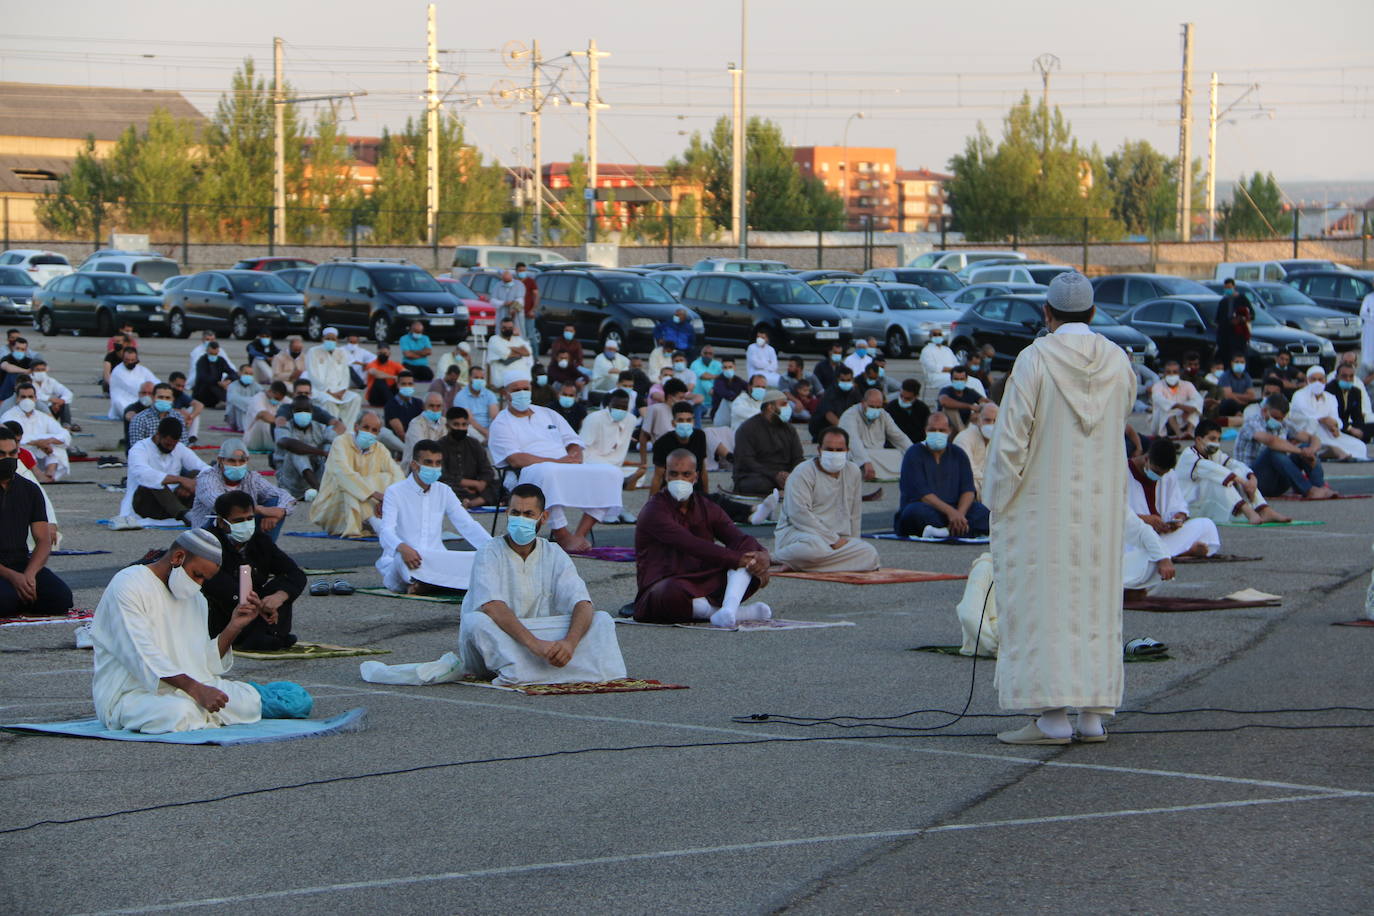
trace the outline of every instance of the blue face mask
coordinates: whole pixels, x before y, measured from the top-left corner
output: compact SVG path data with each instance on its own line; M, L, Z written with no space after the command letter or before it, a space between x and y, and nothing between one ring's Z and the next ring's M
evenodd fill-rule
M563 331L563 338L568 341L573 340L574 336L574 332L570 331Z
M792 405L788 403L781 408L778 415L779 419L784 423L789 423L792 417L793 409Z
M560 395L558 398L559 405L565 409L569 409L573 407L575 403L575 396Z
M1232 373L1238 376L1244 374L1246 367L1246 363L1242 362L1237 362L1232 364L1231 369Z
M431 485L438 481L442 473L442 468L438 467L422 466L417 471L419 481L426 486Z
M245 478L248 471L247 465L236 466L230 465L223 466L223 475L227 481L236 482L242 481Z
M1145 470L1145 475L1151 482L1157 482L1161 480L1163 475L1160 475L1151 468L1147 467Z
M1283 431L1284 427L1283 421L1272 418L1266 418L1266 426L1269 431L1273 433L1279 433Z
M967 387L967 382L964 380L951 380L951 387L956 391L964 391Z
M733 369L723 369L721 373L722 376L727 379L731 379L734 377L735 373Z
M245 375L246 376L240 376L239 380L240 384L246 387L253 383L253 379Z
M207 354L206 358L212 364L218 362L219 356L215 354Z
M541 374L536 377L536 384L542 387L547 386L549 378L547 374Z
M337 342L333 340L325 340L322 344L326 352L330 352L334 351L337 345Z
M529 390L519 390L511 393L510 398L511 406L517 410L524 411L530 408L532 395Z
M855 347L855 354L858 356L865 356L867 352L866 347Z
M270 347L271 343L271 337L261 337L257 340L259 340L260 345L264 348Z
M298 427L305 428L311 424L313 418L313 414L307 411L293 412L293 421Z
M1338 380L1338 387L1342 390L1349 390L1353 388L1353 382L1348 380L1340 379L1342 380Z
M377 436L369 431L362 430L355 432L355 442L360 450L366 451L372 447L377 441Z
M837 387L842 391L850 391L853 387L853 381L842 381L837 381Z
M870 421L875 421L880 417L883 411L881 407L865 407L864 412L865 418Z
M881 378L885 377L885 367L878 367L878 377Z
M470 384L473 391L480 393L485 387L485 379L481 378L474 378L470 380Z
M401 397L406 398L412 398L415 390L413 386L402 386L397 390Z
M609 412L611 419L615 422L619 422L625 419L628 414L627 409L617 408L610 408Z
M831 362L840 362L842 358L841 354L833 352L829 354Z
M164 400L155 400L153 403L154 408L161 413L169 412L172 408L172 401Z
M931 451L942 451L947 447L948 441L948 434L944 432L926 432L925 443Z
M436 424L443 416L442 412L438 411L426 410L422 412L423 417L428 421Z
M520 516L509 516L507 523L507 534L514 543L523 546L532 542L536 535L538 526L536 520Z
M691 437L695 428L693 423L677 422L674 427L676 435L682 439L687 439Z
M762 400L766 391L767 390L761 387L755 387L751 389L751 397L756 401L762 401Z

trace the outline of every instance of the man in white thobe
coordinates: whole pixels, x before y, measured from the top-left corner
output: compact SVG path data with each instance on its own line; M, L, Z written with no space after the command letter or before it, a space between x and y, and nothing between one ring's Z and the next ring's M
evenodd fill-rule
M1374 384L1374 291L1363 297L1359 314L1362 320L1361 345L1358 372L1359 379L1368 388Z
M50 482L66 479L70 470L67 448L71 443L71 433L62 427L60 423L44 405L40 405L36 398L36 389L31 381L23 381L16 386L16 405L0 416L0 422L17 421L22 428L21 444L29 449L35 456L42 471Z
M951 384L950 370L959 363L952 349L946 345L943 332L936 328L931 333L928 343L923 347L919 358L924 377L922 390L931 405L937 402L928 399L938 399L938 393Z
M1024 728L999 734L999 740L1013 744L1069 744L1076 732L1067 711L1078 708L1077 734L1082 741L1099 742L1107 738L1101 716L1113 714L1123 696L1122 597L1123 516L1127 511L1125 465L1102 457L1120 453L1122 429L1134 403L1135 377L1124 351L1088 327L1093 314L1092 289L1086 277L1074 271L1052 279L1044 312L1049 333L1021 351L1005 387L985 474L985 498L991 512L991 543L998 594L1000 652L996 676L1000 705L1040 714Z
M1157 533L1134 513L1129 511L1124 515L1125 527L1123 533L1123 597L1133 599L1142 597L1157 584L1174 578L1175 570L1169 553Z
M62 423L70 425L72 421L70 412L75 396L67 387L49 375L47 361L36 357L33 362L31 377L35 385L38 403Z
M350 390L349 358L346 351L338 346L338 330L332 327L324 329L322 343L310 349L306 357L307 371L312 384L313 396L316 404L350 428L354 425L362 408L362 397L358 391Z
M853 352L843 360L843 364L851 369L855 379L859 378L864 372L867 366L878 353L875 340L871 338L865 340L856 339Z
M729 426L731 430L736 431L749 419L759 414L762 406L762 400L768 389L764 377L760 375L753 375L749 380L749 384L745 391L728 403L730 411L729 418Z
M492 678L497 685L545 683L602 682L625 677L626 672L611 617L603 611L595 611L585 585L568 555L558 545L537 536L538 528L548 520L543 493L535 486L524 482L512 490L505 536L487 542L477 550L469 589L462 604L459 645L464 674Z
M972 422L954 438L954 444L963 450L969 459L974 479L976 499L984 500L983 490L988 448L994 432L999 406L991 401L987 401L974 411L971 418Z
M487 342L487 375L493 389L503 388L508 380L531 374L534 363L532 348L528 342L516 333L514 321L509 318L502 318L498 332L490 337Z
M597 355L593 362L590 389L599 392L609 391L617 386L620 372L630 369L629 359L619 352L619 343L612 337L606 341L602 352Z
M1220 536L1215 523L1209 518L1192 518L1178 478L1174 471L1178 459L1173 442L1158 438L1151 445L1147 453L1129 460L1128 499L1131 510L1156 532L1171 557L1207 557L1219 552Z
M138 351L135 347L127 346L121 352L122 362L111 370L109 377L109 395L110 403L107 419L122 420L122 411L130 405L138 402L140 388L144 383L155 384L161 381L150 369L140 364Z
M96 715L107 729L160 734L256 722L261 718L261 697L253 685L221 678L233 664L232 643L246 625L260 615L258 609L245 603L236 609L227 627L215 637L208 637L208 606L200 587L219 570L222 549L213 534L200 528L181 534L166 553L152 564L129 566L116 573L105 588L91 625L94 659L92 690Z
M1326 391L1326 374L1320 365L1314 365L1306 372L1307 385L1292 396L1289 422L1300 431L1315 436L1321 445L1320 456L1327 458L1341 459L1352 458L1359 461L1369 460L1368 446L1360 439L1342 431L1337 399Z
M1177 360L1170 360L1165 363L1163 376L1151 387L1151 435L1156 436L1166 435L1176 437L1191 435L1202 416L1203 397L1192 383L1181 378L1180 365Z
M361 414L352 435L337 436L331 445L319 483L318 492L311 504L310 521L330 534L345 538L367 537L365 526L371 526L380 512L386 489L403 477L402 471L378 439L381 429L381 418L369 409Z
M585 462L608 465L617 469L624 478L623 489L635 489L645 472L648 452L641 446L639 463L630 465L625 464L629 448L639 422L629 410L629 394L618 389L609 396L606 409L594 411L587 416L579 433L585 444L583 455ZM626 521L633 524L634 518L629 517Z
M872 388L865 392L860 402L846 409L840 418L839 427L848 434L848 445L854 461L858 464L865 480L895 481L900 478L903 458L912 441L897 425L892 415L885 409L883 393L880 389Z
M442 538L445 519L476 549L491 539L491 535L467 513L450 487L439 482L443 461L439 442L427 439L416 443L408 477L386 488L381 517L374 525L383 551L375 566L383 576L385 586L393 591L414 594L424 594L440 590L464 590L468 588L475 552L447 550Z
M774 559L795 571L865 571L879 568L879 556L873 545L861 539L862 504L862 474L856 462L850 460L850 437L843 428L831 428L822 433L818 456L800 463L789 475L776 531Z
M1259 488L1257 477L1245 463L1221 450L1220 427L1216 422L1204 419L1197 424L1193 445L1182 452L1172 473L1179 485L1191 516L1209 519L1220 526L1243 518L1254 525L1269 522L1284 523L1292 520L1275 511Z
M187 383L188 387L194 388L197 378L197 368L200 358L206 354L208 349L208 344L217 340L216 332L205 329L202 333L202 341L191 350L189 357L187 376Z
M127 461L127 481L115 527L128 528L156 525L160 520L165 527L168 519L181 520L192 506L198 475L209 470L209 466L181 441L182 424L175 416L162 419L153 435L136 443L129 451Z
M505 390L510 404L491 423L489 445L493 466L514 470L521 483L531 483L540 488L546 498L550 531L563 549L575 552L584 551L591 546L588 536L596 522L617 517L622 509L621 491L623 476L619 469L603 464L585 463L584 453L585 443L556 411L531 404L530 379L526 376L508 382ZM565 508L581 508L583 515L576 531L569 531Z
M251 363L245 363L239 367L239 377L230 384L226 391L225 424L235 430L242 432L246 430L252 415L251 410L257 396L263 389L254 376Z
M261 451L274 449L277 417L277 412L282 403L287 400L288 390L284 382L274 381L267 388L257 392L247 409L245 419L246 424L243 438L247 447L252 450Z
M746 349L746 368L750 376L763 375L767 387L778 387L779 376L777 351L770 345L767 331L758 331L754 342Z

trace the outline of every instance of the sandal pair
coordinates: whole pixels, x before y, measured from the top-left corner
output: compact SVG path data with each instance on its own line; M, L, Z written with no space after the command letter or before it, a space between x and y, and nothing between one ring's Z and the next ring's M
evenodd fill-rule
M313 596L325 596L332 595L346 596L353 595L356 589L344 579L336 579L332 584L325 579L312 584L308 592Z

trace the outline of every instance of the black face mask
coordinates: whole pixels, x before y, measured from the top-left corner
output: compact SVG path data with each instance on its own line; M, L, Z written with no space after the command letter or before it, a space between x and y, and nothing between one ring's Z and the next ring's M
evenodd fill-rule
M9 481L14 477L17 471L18 459L13 457L8 457L4 458L0 458L0 481Z
M469 430L465 429L451 429L449 432L449 436L456 442L465 440L468 436Z
M502 337L507 339L511 338L513 334L513 330L509 329L502 329L500 333Z
M389 361L390 352L378 352L377 356L378 362L385 363Z

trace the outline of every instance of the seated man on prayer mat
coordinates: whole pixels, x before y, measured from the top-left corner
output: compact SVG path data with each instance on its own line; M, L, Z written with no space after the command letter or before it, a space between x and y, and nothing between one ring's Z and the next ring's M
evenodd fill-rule
M652 445L652 457L655 470L650 487L650 495L657 494L663 487L666 481L667 456L678 449L686 449L697 458L699 490L703 493L710 493L708 473L705 465L708 447L705 433L694 426L695 407L692 403L684 399L672 405L672 428L657 439Z
M350 390L350 360L346 351L339 347L339 335L336 328L324 328L322 344L308 350L306 362L308 375L312 383L316 403L347 426L353 425L362 407L362 397L359 392Z
M465 509L472 509L496 503L501 490L486 450L482 444L469 433L469 413L463 407L453 406L446 413L446 435L438 439L443 459L441 481L452 489Z
M410 420L406 428L401 461L408 464L413 458L413 448L417 442L428 439L438 441L448 432L444 413L445 409L442 395L431 391L424 397L422 413Z
M1180 437L1191 434L1202 416L1203 396L1192 383L1182 378L1179 361L1171 359L1165 362L1160 380L1154 383L1150 392L1151 406L1150 435L1155 436Z
M976 500L971 465L967 456L960 448L949 443L950 424L947 415L938 411L931 414L927 422L925 440L909 449L904 457L900 480L900 504L894 519L894 530L898 535L929 538L976 537L989 535L990 513L986 506Z
M381 514L385 489L402 478L402 472L386 448L377 441L382 427L381 419L376 412L369 410L359 415L354 434L336 437L330 449L316 497L311 504L310 520L332 535L347 538L365 537L364 523Z
M1337 494L1326 486L1323 468L1317 455L1321 445L1316 436L1300 431L1287 419L1290 409L1289 400L1279 393L1272 393L1259 405L1260 409L1246 417L1236 438L1234 455L1254 471L1260 492L1269 497L1280 496L1293 489L1306 500L1331 499Z
M464 674L492 678L497 685L544 683L602 682L625 677L626 671L610 615L595 609L570 557L558 545L537 536L539 527L548 519L543 491L531 483L521 483L512 490L505 535L481 545L473 563L470 587L462 603L459 648Z
M801 463L790 475L776 531L774 558L792 570L824 572L874 570L880 565L878 553L873 545L861 539L862 474L857 463L850 460L850 439L846 429L833 427L822 432L818 456Z
M468 588L475 552L447 550L442 537L445 519L476 549L491 539L491 535L466 512L452 489L439 481L444 470L441 444L433 440L422 440L414 445L409 476L385 489L380 519L373 524L384 552L375 564L387 588L400 593L425 594L443 591L462 591Z
M790 424L791 406L784 395L776 389L767 389L761 396L759 413L747 421L736 433L733 483L735 492L746 495L767 496L775 490L784 489L789 473L802 461L803 453L799 436Z
M0 617L63 615L73 606L71 589L46 565L53 545L52 527L46 499L40 486L19 474L19 445L13 433L6 427L0 425Z
M709 620L712 625L730 628L742 620L768 620L773 614L767 603L740 604L768 582L769 554L754 538L740 531L724 511L697 489L697 459L688 449L677 449L668 455L665 487L647 501L637 520L635 535L637 591L634 618L642 622L669 623Z
M182 533L163 556L151 564L129 566L116 573L104 590L92 624L94 663L92 690L96 714L105 728L160 734L256 722L261 718L261 694L251 684L221 678L232 667L232 642L262 612L258 606L243 604L235 608L225 628L215 637L209 637L207 602L200 589L221 566L222 553L219 541L209 531L195 529Z
M0 422L13 421L18 422L22 429L22 444L37 458L41 472L50 481L61 481L69 475L70 467L67 448L71 445L71 433L62 426L46 407L38 405L35 384L26 377L22 377L15 387L16 405L0 416Z
M954 445L964 451L969 459L974 479L975 495L981 499L988 448L992 438L999 409L997 404L989 400L984 402L973 414L973 421L954 438Z
M267 388L259 391L254 397L246 412L246 429L243 437L247 447L252 450L261 451L273 449L278 408L284 403L290 403L286 383L274 380Z
M629 412L629 394L619 390L611 393L607 400L607 409L596 411L588 415L579 434L585 443L584 460L588 463L605 464L616 468L623 476L623 488L630 491L637 486L646 469L647 449L641 445L638 463L626 464L626 458L639 421ZM635 520L622 509L621 519L631 523Z
M1177 479L1191 515L1209 519L1218 524L1244 519L1255 525L1270 522L1285 523L1292 520L1275 511L1259 488L1258 479L1250 468L1233 456L1221 450L1220 427L1215 421L1204 419L1197 423L1193 445L1182 452L1171 475Z
M1298 429L1313 436L1321 443L1320 456L1327 459L1364 461L1369 459L1368 445L1361 439L1343 430L1336 397L1326 391L1327 380L1325 370L1319 365L1315 365L1306 370L1307 385L1292 396L1289 422Z
M246 603L259 613L247 623L233 642L235 648L259 651L271 651L289 648L298 641L292 630L293 603L303 591L307 583L306 573L281 549L257 522L254 498L245 490L229 490L221 494L214 502L214 517L203 527L217 537L223 555L219 570L204 583L201 590L207 601L209 636L215 637L227 627L233 618L235 609ZM251 587L248 596L240 593L241 569L249 566Z
M1125 524L1123 544L1123 582L1124 598L1129 601L1143 598L1153 586L1176 577L1173 562L1155 530L1129 510L1124 516Z
M584 463L583 451L585 444L558 413L548 408L531 405L530 378L518 375L508 381L506 392L510 404L491 423L489 445L493 465L517 471L519 481L539 487L548 506L548 520L553 537L565 551L585 551L592 545L588 538L596 522L618 517L622 509L621 488L624 477L620 469L604 464ZM576 531L569 531L565 508L581 508L583 515Z
M246 493L255 506L255 514L262 519L262 531L267 532L273 541L278 538L286 518L295 508L296 500L287 492L276 485L277 481L249 468L249 455L242 439L230 437L221 443L215 469L196 477L196 492L192 508L188 516L188 523L193 527L203 527L214 518L216 501L226 492L237 491Z
M333 427L338 421L325 415L322 423L315 412L319 410L307 395L298 394L293 402L286 406L291 412L288 425L278 426L276 430L276 450L273 456L277 469L277 484L294 498L309 502L317 495L330 446L341 433Z
M1173 472L1177 462L1177 452L1173 443L1166 439L1156 439L1145 454L1128 460L1129 477L1127 483L1129 508L1157 533L1170 557L1206 557L1217 553L1220 547L1220 536L1215 523L1209 518L1190 518L1188 505L1178 478Z
M841 415L838 426L846 432L853 459L859 466L864 480L897 480L900 476L903 456L913 443L899 427L890 413L884 409L884 395L879 388L870 388L863 394L861 402L850 407Z
M129 451L126 488L119 512L120 517L135 516L147 519L183 519L193 505L198 475L209 470L209 466L180 441L183 430L181 420L168 416L160 422L154 435L135 444Z

